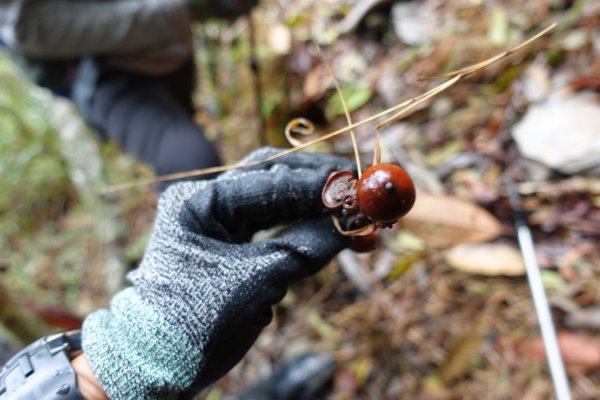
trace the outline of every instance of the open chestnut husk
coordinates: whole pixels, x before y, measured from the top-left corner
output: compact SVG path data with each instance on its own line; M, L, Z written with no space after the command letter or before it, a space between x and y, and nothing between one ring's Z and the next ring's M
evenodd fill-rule
M349 210L353 212L357 204L356 201L356 192L355 187L357 182L354 175L353 171L347 170L343 170L341 171L336 171L331 173L324 186L322 193L322 200L324 205L328 208L334 211Z
M391 226L411 209L415 202L416 192L411 178L400 166L393 164L378 164L366 169L361 178L357 179L352 171L346 170L331 173L323 188L322 195L323 204L332 212L341 233L351 236L360 235L369 235L372 230L367 231L361 229L370 226L381 228Z

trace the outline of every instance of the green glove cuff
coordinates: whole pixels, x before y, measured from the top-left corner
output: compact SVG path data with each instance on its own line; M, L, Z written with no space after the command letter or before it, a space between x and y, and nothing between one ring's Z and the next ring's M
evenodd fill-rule
M116 295L111 303L111 309L96 311L87 317L83 326L82 343L83 349L95 375L111 399L165 399L170 394L181 392L191 385L202 362L202 356L183 333L160 317L155 311L145 304L133 288L128 288Z

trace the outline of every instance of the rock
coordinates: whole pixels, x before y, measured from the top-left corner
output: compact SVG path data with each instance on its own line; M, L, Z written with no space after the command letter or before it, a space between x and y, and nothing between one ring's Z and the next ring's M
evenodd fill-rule
M568 94L558 93L544 101L530 106L522 120L516 124L512 132L514 138L522 154L526 157L566 174L575 174L600 165L600 105L594 96L589 93Z
M427 3L415 2L402 2L395 3L392 9L393 22L396 35L407 45L411 46L425 44L429 43L439 31L439 25L435 11Z

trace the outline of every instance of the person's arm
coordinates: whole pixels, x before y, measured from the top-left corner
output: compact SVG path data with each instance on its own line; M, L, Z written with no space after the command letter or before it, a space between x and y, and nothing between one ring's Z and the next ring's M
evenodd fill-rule
M188 182L173 185L160 197L155 227L140 266L127 276L134 286L120 292L112 299L110 310L99 310L86 317L82 330L82 347L92 372L108 396L113 400L134 398L161 399L178 394L191 395L221 377L240 360L272 317L271 307L283 298L289 284L317 272L350 241L337 232L321 201L322 188L331 171L354 168L349 160L323 154L297 152L251 168L231 171L212 181ZM255 232L277 226L288 227L273 237L255 242L249 241ZM263 160L279 152L265 148L244 161Z
M30 393L43 395L60 392L72 399L87 398L93 400L162 399L180 395L188 398L229 371L245 354L262 330L272 319L271 307L282 300L290 284L317 272L350 242L335 229L320 198L323 186L331 172L354 168L349 160L324 154L296 152L254 167L230 171L211 181L187 182L172 185L160 198L155 226L140 266L127 276L133 285L114 296L109 310L99 310L87 316L81 330L57 334L41 339L14 356L0 373L0 399L31 399ZM278 153L276 149L264 149L254 153L242 162L264 160ZM283 228L270 238L257 241L250 240L256 232L275 227Z
M109 1L23 0L14 2L13 6L4 11L11 14L4 16L3 38L8 46L28 55L46 58L57 58L84 55L96 55L134 52L180 40L187 40L189 33L189 19L184 0L159 0L141 1L137 0Z
M247 12L256 4L257 0L121 0L117 1L55 0L14 0L0 5L0 10L4 15L0 16L0 34L8 46L30 56L45 58L59 58L85 55L122 54L146 50L179 41L184 42L189 41L190 34L189 29L190 19L203 20L211 18L234 18Z

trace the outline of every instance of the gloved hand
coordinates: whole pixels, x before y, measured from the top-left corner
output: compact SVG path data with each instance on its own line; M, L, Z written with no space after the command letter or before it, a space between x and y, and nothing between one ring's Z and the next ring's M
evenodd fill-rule
M258 0L219 0L215 1L205 0L184 0L184 3L189 11L192 18L196 20L205 20L213 18L218 18L231 20L249 12L258 2Z
M110 310L97 311L86 318L83 328L83 348L94 373L111 399L166 398L167 394L196 391L219 378L239 361L272 318L271 307L283 298L290 283L315 273L349 243L336 231L321 202L321 190L331 171L354 168L349 160L323 154L297 152L255 168L231 171L212 181L187 182L173 185L160 198L155 226L140 267L127 276L134 285L113 297ZM257 242L248 242L254 232L281 224L292 224L276 237ZM277 151L263 148L244 161L264 159Z

